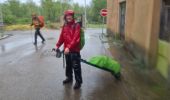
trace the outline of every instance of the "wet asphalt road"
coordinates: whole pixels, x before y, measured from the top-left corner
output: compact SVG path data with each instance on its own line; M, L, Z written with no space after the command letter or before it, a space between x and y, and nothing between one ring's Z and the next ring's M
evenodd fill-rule
M55 58L55 54L51 52L51 49L54 48L59 35L59 31L53 30L46 30L45 28L42 32L47 41L42 45L40 39L37 47L34 46L31 31L17 31L7 32L14 35L6 39L0 40L0 100L168 100L168 97L165 91L159 87L155 87L154 83L145 80L145 76L139 75L139 73L131 69L131 65L126 64L129 58L121 57L122 53L115 52L113 48L110 48L112 52L110 52L106 49L109 47L108 44L102 44L99 38L101 31L100 29L90 29L86 30L86 44L84 48L81 52L82 58L87 59L93 56L100 55L106 55L111 56L111 54L118 58L120 58L123 63L124 68L122 69L123 77L122 81L118 81L109 73L92 67L84 64L82 64L82 70L83 82L81 90L74 90L73 87L74 83L63 86L62 82L65 78L65 70L63 67L62 58L60 59ZM150 86L153 86L154 91L158 89L161 93L150 91ZM165 99L161 99L161 96L166 96Z
M117 85L116 80L112 77L110 73L82 64L83 78L83 84L81 90L73 90L73 84L75 83L63 86L62 82L65 77L65 71L63 68L62 59L56 59L54 55L50 50L54 47L59 35L59 31L53 30L43 30L42 32L47 41L46 40L46 44L41 44L40 40L37 47L32 44L32 40L31 31L18 31L8 32L14 35L6 39L0 41L0 100L121 100L126 99L126 95L124 93ZM98 39L101 30L95 29L88 29L86 32L86 45L81 53L83 58L87 59L93 56L103 54L107 52L103 47L99 38Z

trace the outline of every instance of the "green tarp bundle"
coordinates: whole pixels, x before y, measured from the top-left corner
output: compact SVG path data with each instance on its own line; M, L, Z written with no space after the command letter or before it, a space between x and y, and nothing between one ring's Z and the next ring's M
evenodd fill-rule
M97 57L92 57L88 62L94 65L98 65L95 67L98 67L102 69L108 70L109 71L113 74L119 74L121 70L121 67L119 63L115 60L109 57L105 56L95 56Z

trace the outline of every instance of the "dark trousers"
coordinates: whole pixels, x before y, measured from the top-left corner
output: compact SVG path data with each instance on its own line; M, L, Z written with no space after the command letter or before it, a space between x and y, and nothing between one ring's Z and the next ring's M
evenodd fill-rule
M66 59L66 77L70 79L74 78L73 77L73 71L74 69L74 73L76 82L81 83L82 83L82 75L81 68L80 57L81 59L80 53L71 53L67 55L65 55Z
M35 31L35 43L37 43L37 36L41 36L39 37L43 40L41 41L45 41L45 40L41 33L40 32L40 28L36 28Z

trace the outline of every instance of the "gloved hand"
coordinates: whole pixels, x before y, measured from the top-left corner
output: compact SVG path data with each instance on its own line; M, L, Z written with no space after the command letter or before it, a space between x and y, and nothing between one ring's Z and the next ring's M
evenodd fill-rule
M55 47L54 49L53 47L52 51L56 51Z
M59 58L61 57L62 53L59 48L56 49L54 48L51 50L56 52L56 57Z
M69 54L70 51L69 48L66 48L64 51L65 56L66 55Z

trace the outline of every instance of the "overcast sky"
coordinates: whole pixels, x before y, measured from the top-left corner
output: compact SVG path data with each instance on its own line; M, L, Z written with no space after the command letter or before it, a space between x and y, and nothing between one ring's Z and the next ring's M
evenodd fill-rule
M78 3L81 5L84 5L85 1L85 0L73 0L73 2ZM32 0L35 2L39 5L40 1L41 0ZM91 0L86 0L86 1L88 6L90 4ZM6 0L0 0L1 3L5 1L8 1ZM23 2L28 1L26 0L19 0Z

